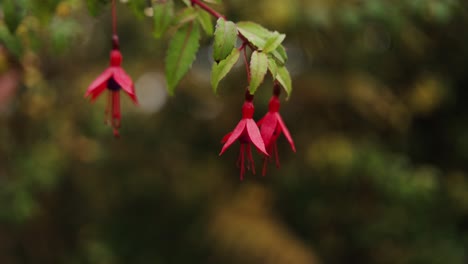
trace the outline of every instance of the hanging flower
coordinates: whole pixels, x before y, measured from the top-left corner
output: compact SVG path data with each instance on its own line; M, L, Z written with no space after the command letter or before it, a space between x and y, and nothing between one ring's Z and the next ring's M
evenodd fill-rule
M121 121L120 102L120 96L119 92L122 90L128 95L135 104L137 104L137 100L133 82L130 76L126 74L126 73L121 66L122 60L122 56L119 50L118 38L115 34L113 37L113 48L110 54L110 66L100 75L94 80L88 88L85 97L91 97L91 101L93 101L107 89L108 91L108 99L105 112L106 114L106 123L111 126L115 137L119 137L119 129Z
M253 119L254 107L252 101L254 97L247 92L245 101L242 108L242 118L234 130L225 136L222 141L224 145L219 155L222 155L237 139L240 143L240 151L237 164L240 169L240 179L242 180L245 173L245 159L247 159L247 168L251 168L254 175L255 173L255 169L250 144L253 144L257 150L266 156L268 155L258 127Z
M258 123L263 141L264 141L267 151L274 156L276 163L277 168L281 167L280 166L277 144L276 142L280 135L283 134L289 143L293 152L296 152L295 146L292 138L289 131L284 122L279 112L280 106L279 94L281 89L278 83L275 83L273 95L269 103L269 111ZM269 156L265 156L264 161L262 175L266 175L266 168L268 161L273 157Z

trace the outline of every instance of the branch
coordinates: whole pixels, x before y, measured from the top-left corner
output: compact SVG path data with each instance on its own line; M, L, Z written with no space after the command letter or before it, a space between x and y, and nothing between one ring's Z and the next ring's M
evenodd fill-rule
M191 0L191 4L193 5L197 5L204 10L213 16L217 18L217 19L222 18L225 20L227 19L222 15L210 7L200 0Z
M200 0L191 0L191 4L193 5L197 5L204 10L213 16L218 19L221 18L225 20L226 20L226 17L216 11ZM252 50L256 50L256 48L248 41L246 37L239 32L238 31L238 36L243 42L243 44L247 44Z

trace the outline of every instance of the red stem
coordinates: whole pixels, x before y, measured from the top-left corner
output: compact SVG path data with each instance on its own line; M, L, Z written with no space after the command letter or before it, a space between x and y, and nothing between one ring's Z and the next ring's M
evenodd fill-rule
M116 24L116 4L115 0L112 0L112 23L113 35L117 35Z
M256 50L256 48L250 43L246 37L239 32L238 31L238 36L242 41L243 42L241 47L239 50L243 49L244 51L244 60L246 65L248 80L249 84L250 82L250 69L248 63L245 47L247 44L252 50ZM221 18L225 20L226 20L225 16L222 15L210 7L200 0L191 0L191 4L193 5L197 5L204 10L213 16L218 19Z
M243 51L243 57L246 68L248 82L250 85L251 76L250 71L250 67L248 62L246 50L245 45L242 46L244 46Z
M213 16L217 18L217 19L222 18L225 20L227 19L222 15L210 7L200 0L191 0L191 4L193 5L197 5L207 12L211 14Z
M218 19L221 18L222 18L226 21L226 17L216 11L200 0L191 0L191 4L193 5L197 5L204 10L213 16ZM244 45L245 43L253 50L255 50L255 47L249 42L245 36L244 36L239 32L238 31L238 36L243 42Z

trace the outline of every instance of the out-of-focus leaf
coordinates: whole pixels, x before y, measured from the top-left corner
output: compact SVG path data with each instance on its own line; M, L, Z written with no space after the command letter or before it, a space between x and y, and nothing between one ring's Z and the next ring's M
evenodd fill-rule
M71 44L78 34L80 27L78 23L74 20L70 19L59 19L57 18L51 22L50 28L52 34L52 38L51 38L54 50L59 52L63 52L71 46Z
M285 66L281 66L283 67L278 67L277 71L277 75L276 78L285 90L287 93L287 97L289 97L292 91L292 83L289 71L287 69Z
M224 20L223 18L219 18L217 21L216 27L214 35L213 56L214 60L218 62L226 58L232 51L235 46L237 37L237 30L236 26L233 22Z
M214 92L217 93L217 88L220 81L226 76L236 63L239 59L240 53L238 49L234 48L229 56L223 60L222 60L218 63L213 63L211 75L211 81L212 87Z
M104 7L105 6L110 3L110 0L88 0L86 1L89 12L91 15L96 16L101 13Z
M192 7L188 7L183 9L176 15L175 23L177 26L181 26L196 19L198 15L196 10Z
M166 31L167 29L170 25L174 16L174 5L173 0L166 0L168 1L161 2L159 1L153 4L153 11L154 11L153 15L154 21L154 35L156 38L160 38Z
M285 34L281 34L277 32L274 32L271 37L267 40L264 49L263 47L263 52L268 53L269 53L276 50L280 45L282 43L286 36Z
M253 95L256 91L257 89L263 81L266 73L268 69L268 57L265 53L257 51L254 51L252 54L250 64L250 70L251 76L249 87L249 92Z
M213 27L212 18L210 14L200 9L198 9L198 20L203 29L208 36L214 35L213 34Z
M16 57L20 57L23 51L23 47L22 47L21 43L17 37L12 35L8 29L4 25L0 24L0 43L4 45L8 51L15 55Z
M142 19L145 17L145 10L148 6L148 2L145 0L132 0L128 2L128 3L131 9L136 16L137 18Z
M3 12L5 24L6 24L9 30L12 34L14 34L18 26L21 22L23 18L24 14L23 10L21 10L21 8L15 0L4 0L1 4L1 8Z
M192 22L180 28L175 34L170 42L166 58L166 75L168 91L172 96L174 93L175 87L190 68L195 58L199 47L200 31L197 24Z
M204 0L204 2L215 4L221 4L222 2L222 0Z

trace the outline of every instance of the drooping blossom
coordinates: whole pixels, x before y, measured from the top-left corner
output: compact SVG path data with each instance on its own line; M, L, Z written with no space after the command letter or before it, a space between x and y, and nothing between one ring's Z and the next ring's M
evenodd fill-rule
M233 131L227 134L222 141L224 145L219 155L221 155L236 141L240 141L240 151L237 164L240 169L240 178L242 181L245 173L245 166L252 169L252 173L255 174L255 168L251 150L251 143L260 152L264 155L268 156L265 146L258 127L253 119L254 107L252 101L254 97L247 92L245 101L242 108L242 118Z
M120 91L123 90L131 99L136 104L138 103L133 82L131 78L124 70L121 66L122 60L122 56L119 50L118 36L114 35L113 38L113 48L110 54L110 66L90 84L84 97L90 97L92 102L107 89L108 91L108 100L105 112L106 116L106 123L111 126L115 137L119 137L119 128L121 123L120 100Z
M275 82L274 88L273 95L269 103L269 111L258 123L260 130L261 135L266 147L266 149L272 156L265 156L264 161L262 175L266 174L267 164L274 156L277 168L281 167L280 166L277 144L277 140L282 133L287 140L293 152L297 152L292 138L289 131L284 122L279 112L280 106L280 102L279 97L281 88L279 84Z

